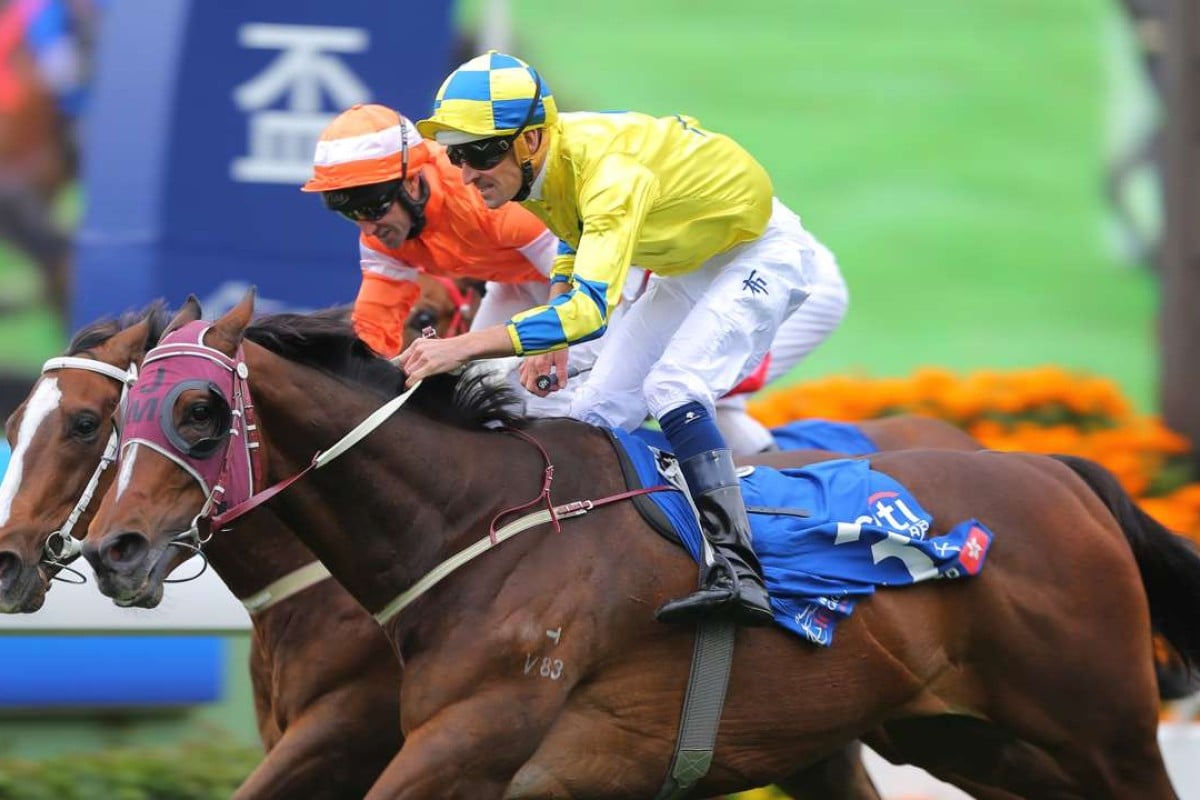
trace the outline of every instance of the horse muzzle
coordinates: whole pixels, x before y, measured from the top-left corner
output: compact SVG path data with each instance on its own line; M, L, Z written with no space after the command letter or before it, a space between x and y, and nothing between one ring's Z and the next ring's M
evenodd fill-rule
M100 591L120 606L137 606L149 608L157 605L162 595L162 581L152 581L152 574L155 570L156 553L161 555L162 550L153 547L148 537L137 531L125 531L106 536L98 543L86 539L82 546L82 553L94 570Z
M0 550L0 613L31 613L40 609L44 603L49 579L39 568L37 559L29 561L13 550Z

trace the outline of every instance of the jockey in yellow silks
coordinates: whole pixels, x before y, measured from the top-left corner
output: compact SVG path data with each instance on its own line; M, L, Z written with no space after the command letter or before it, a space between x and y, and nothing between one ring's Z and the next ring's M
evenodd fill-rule
M551 91L530 66L513 57L492 51L463 64L448 77L438 93L432 117L416 123L421 134L445 145L450 159L493 209L515 200L541 218L563 243L552 270L550 302L515 315L508 323L447 340L415 342L399 356L411 382L477 358L527 354L522 370L526 388L538 394L537 375L566 373L561 353L568 345L602 336L632 263L653 273L648 285L602 349L587 383L574 394L570 415L593 424L632 429L648 411L658 420L681 464L714 552L698 592L660 607L658 618L670 622L692 621L712 611L722 611L747 624L768 624L772 617L731 455L714 421L715 402L763 360L780 326L819 288L840 286L840 305L834 321L810 337L810 350L832 330L844 309L844 287L831 256L775 197L767 171L731 138L706 130L685 116L657 118L633 112L559 114Z

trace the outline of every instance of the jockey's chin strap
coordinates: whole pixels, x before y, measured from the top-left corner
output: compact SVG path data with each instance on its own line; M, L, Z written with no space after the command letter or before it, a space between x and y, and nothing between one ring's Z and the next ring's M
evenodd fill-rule
M497 430L518 437L535 447L541 456L544 464L542 489L534 499L526 503L501 510L492 518L487 536L475 542L439 564L373 616L381 626L386 625L404 609L449 575L485 552L524 531L549 522L556 532L561 532L561 520L584 515L595 508L646 494L663 491L680 491L676 486L660 485L629 490L597 499L582 499L559 505L553 505L550 494L554 473L554 467L546 450L536 439L520 430L504 427ZM497 529L497 523L505 517L543 503L545 508L519 517Z
M87 358L66 356L49 359L42 367L42 374L57 370L76 369L88 371L109 377L121 384L121 395L113 417L114 424L101 459L62 526L49 534L44 544L41 563L54 569L51 579L77 584L86 583L86 577L80 572L67 566L81 555L81 545L72 535L73 529L90 505L102 475L115 461L118 455L120 435L119 424L130 388L136 380L138 372L136 364L131 363L128 369L122 369L104 362ZM61 576L59 571L65 571L74 576L71 580Z

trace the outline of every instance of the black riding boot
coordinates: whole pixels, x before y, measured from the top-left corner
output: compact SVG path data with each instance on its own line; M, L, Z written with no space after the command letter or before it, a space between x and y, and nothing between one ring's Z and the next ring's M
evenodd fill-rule
M681 462L681 468L701 518L703 534L714 550L714 563L705 568L699 590L688 596L668 601L656 613L656 619L666 623L694 623L714 612L731 614L737 622L747 625L766 625L774 621L759 562L752 548L750 527L730 449L706 451Z

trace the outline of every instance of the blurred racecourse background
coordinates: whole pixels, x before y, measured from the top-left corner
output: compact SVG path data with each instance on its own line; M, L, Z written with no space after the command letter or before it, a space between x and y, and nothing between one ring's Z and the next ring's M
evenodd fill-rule
M796 372L796 379L856 369L875 375L902 375L925 363L963 369L1055 363L1113 377L1144 407L1153 403L1155 276L1127 259L1102 190L1109 160L1151 120L1155 108L1138 68L1123 9L1110 0L1007 0L890 2L854 0L833 4L802 0L754 0L734 4L704 0L562 4L547 0L511 0L511 47L544 72L565 109L636 109L658 114L688 113L740 141L769 168L778 193L837 254L852 292L852 309L839 331ZM0 324L0 363L33 369L63 344L62 333L47 310L32 307L5 315ZM18 303L37 296L38 276L8 249L0 251L0 300ZM461 2L455 16L465 31L479 31L485 20L483 0ZM76 216L73 193L60 204L63 218ZM417 117L429 109L401 109Z
M554 90L561 110L633 109L658 114L690 113L711 129L734 136L768 168L778 194L837 255L851 291L850 315L831 339L783 382L843 373L898 377L930 364L961 371L1054 364L1112 378L1143 411L1155 407L1157 279L1105 192L1110 165L1153 125L1159 112L1141 65L1124 7L1110 0L916 0L904 4L883 0L742 0L608 0L603 3L463 0L452 12L468 52L495 44L531 62ZM0 755L38 756L117 744L167 744L208 738L253 748L257 740L246 671L247 635L222 638L223 683L219 701L181 710L87 718L78 714L0 713ZM42 299L41 275L28 259L0 241L0 372L31 380L41 363L64 346L69 328ZM1144 172L1128 191L1140 230L1155 236L1160 216L1153 173ZM82 192L73 186L56 198L55 214L68 227L83 214ZM376 47L403 48L414 31L374 30ZM348 241L345 268L354 282L358 267ZM399 109L414 118L428 114L435 85L424 107ZM328 304L349 302L349 294L327 297ZM96 593L93 586L54 590Z

